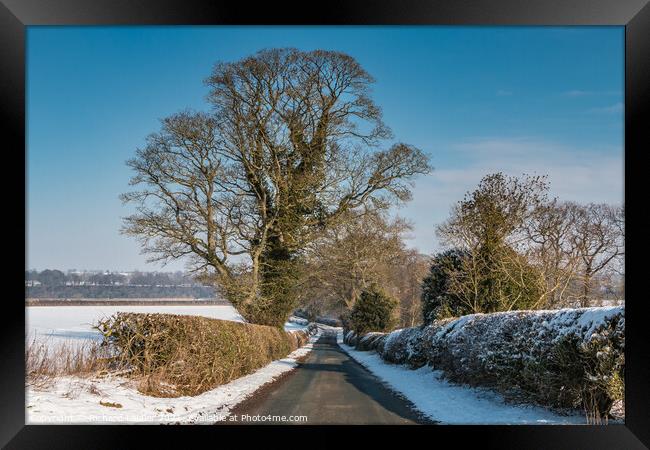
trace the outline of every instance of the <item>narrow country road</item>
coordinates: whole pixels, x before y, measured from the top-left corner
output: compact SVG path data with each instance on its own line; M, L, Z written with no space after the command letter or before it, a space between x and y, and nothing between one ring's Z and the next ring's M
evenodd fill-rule
M238 405L231 411L231 415L237 415L236 423L291 424L414 424L431 423L414 409L409 401L397 395L363 367L348 356L336 343L336 334L331 330L323 330L323 333L306 359L298 368L290 372L288 376L261 389L251 398ZM250 417L259 416L305 416L306 420L280 421L254 420Z

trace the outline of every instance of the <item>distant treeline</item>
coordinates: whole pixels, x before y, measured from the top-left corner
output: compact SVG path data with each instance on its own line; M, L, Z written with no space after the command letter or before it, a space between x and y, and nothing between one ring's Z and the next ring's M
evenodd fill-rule
M25 271L25 280L26 298L67 298L71 299L88 298L215 298L215 289L211 286L207 286L196 280L191 275L181 272L108 272L69 271L65 273L59 270L46 269L40 272L35 270Z
M25 298L25 306L106 306L141 305L152 306L205 305L231 306L226 300L215 298L174 298L172 297L158 298L64 298Z
M106 286L102 285L98 286L57 286L38 285L34 286L26 286L26 298L67 298L71 299L78 298L211 298L215 297L214 288L206 286L144 286L122 285Z
M26 285L36 285L40 284L50 286L73 285L123 285L156 286L201 285L192 275L182 272L142 272L138 271L128 272L93 271L69 271L66 273L56 269L46 269L40 272L35 270L25 271L25 279Z

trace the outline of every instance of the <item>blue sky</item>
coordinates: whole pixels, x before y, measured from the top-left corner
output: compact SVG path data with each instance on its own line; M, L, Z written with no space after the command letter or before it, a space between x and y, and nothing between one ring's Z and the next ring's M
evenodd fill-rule
M235 60L267 47L323 48L346 52L356 58L376 79L373 98L383 109L385 122L393 129L395 139L416 145L431 155L433 174L417 178L413 201L395 212L415 223L410 245L428 254L438 249L433 227L448 216L450 206L475 186L483 175L499 170L511 174L548 173L553 194L569 201L623 203L624 87L624 28L616 27L399 27L29 27L27 35L27 267L34 268L134 270L158 270L161 266L146 264L135 240L119 234L121 218L131 212L117 197L127 190L130 173L125 164L148 134L159 129L159 119L184 108L207 109L205 80L215 62ZM168 265L169 270L183 269L182 262Z

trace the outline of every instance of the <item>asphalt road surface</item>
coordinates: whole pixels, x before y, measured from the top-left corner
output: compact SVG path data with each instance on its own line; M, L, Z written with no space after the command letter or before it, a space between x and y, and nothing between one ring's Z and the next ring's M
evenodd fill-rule
M231 412L237 419L236 423L247 424L413 424L431 423L414 409L412 404L389 389L377 378L346 354L336 343L336 334L330 330L325 330L304 362L285 377L259 390L254 396L235 407ZM262 416L276 416L276 420L260 420ZM278 419L284 415L285 420Z

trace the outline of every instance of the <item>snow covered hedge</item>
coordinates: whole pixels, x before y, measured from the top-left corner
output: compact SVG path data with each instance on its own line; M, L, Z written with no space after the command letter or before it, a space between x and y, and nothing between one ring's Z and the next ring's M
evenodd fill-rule
M115 368L128 370L129 374L140 381L139 390L146 394L162 397L175 397L185 395L196 395L247 374L251 373L275 360L282 358L308 341L310 335L316 333L317 327L313 324L302 330L286 332L278 328L196 316L161 314L118 313L99 323L98 328L104 336L104 345L108 345L114 352L113 364Z
M300 325L307 325L309 324L309 320L305 318L303 318L296 316L290 316L287 320L287 322L294 323Z
M429 326L397 330L387 334L375 333L369 338L356 336L353 332L345 333L344 340L360 349L376 350L385 361L417 367L428 364L435 370L442 370L447 378L455 382L492 387L513 398L559 408L582 408L596 420L608 414L614 402L623 399L624 375L624 307L605 307L540 311L516 311L487 314L476 314L434 322Z
M315 320L316 323L320 323L326 325L335 327L339 327L343 326L341 320L335 318L318 316Z

